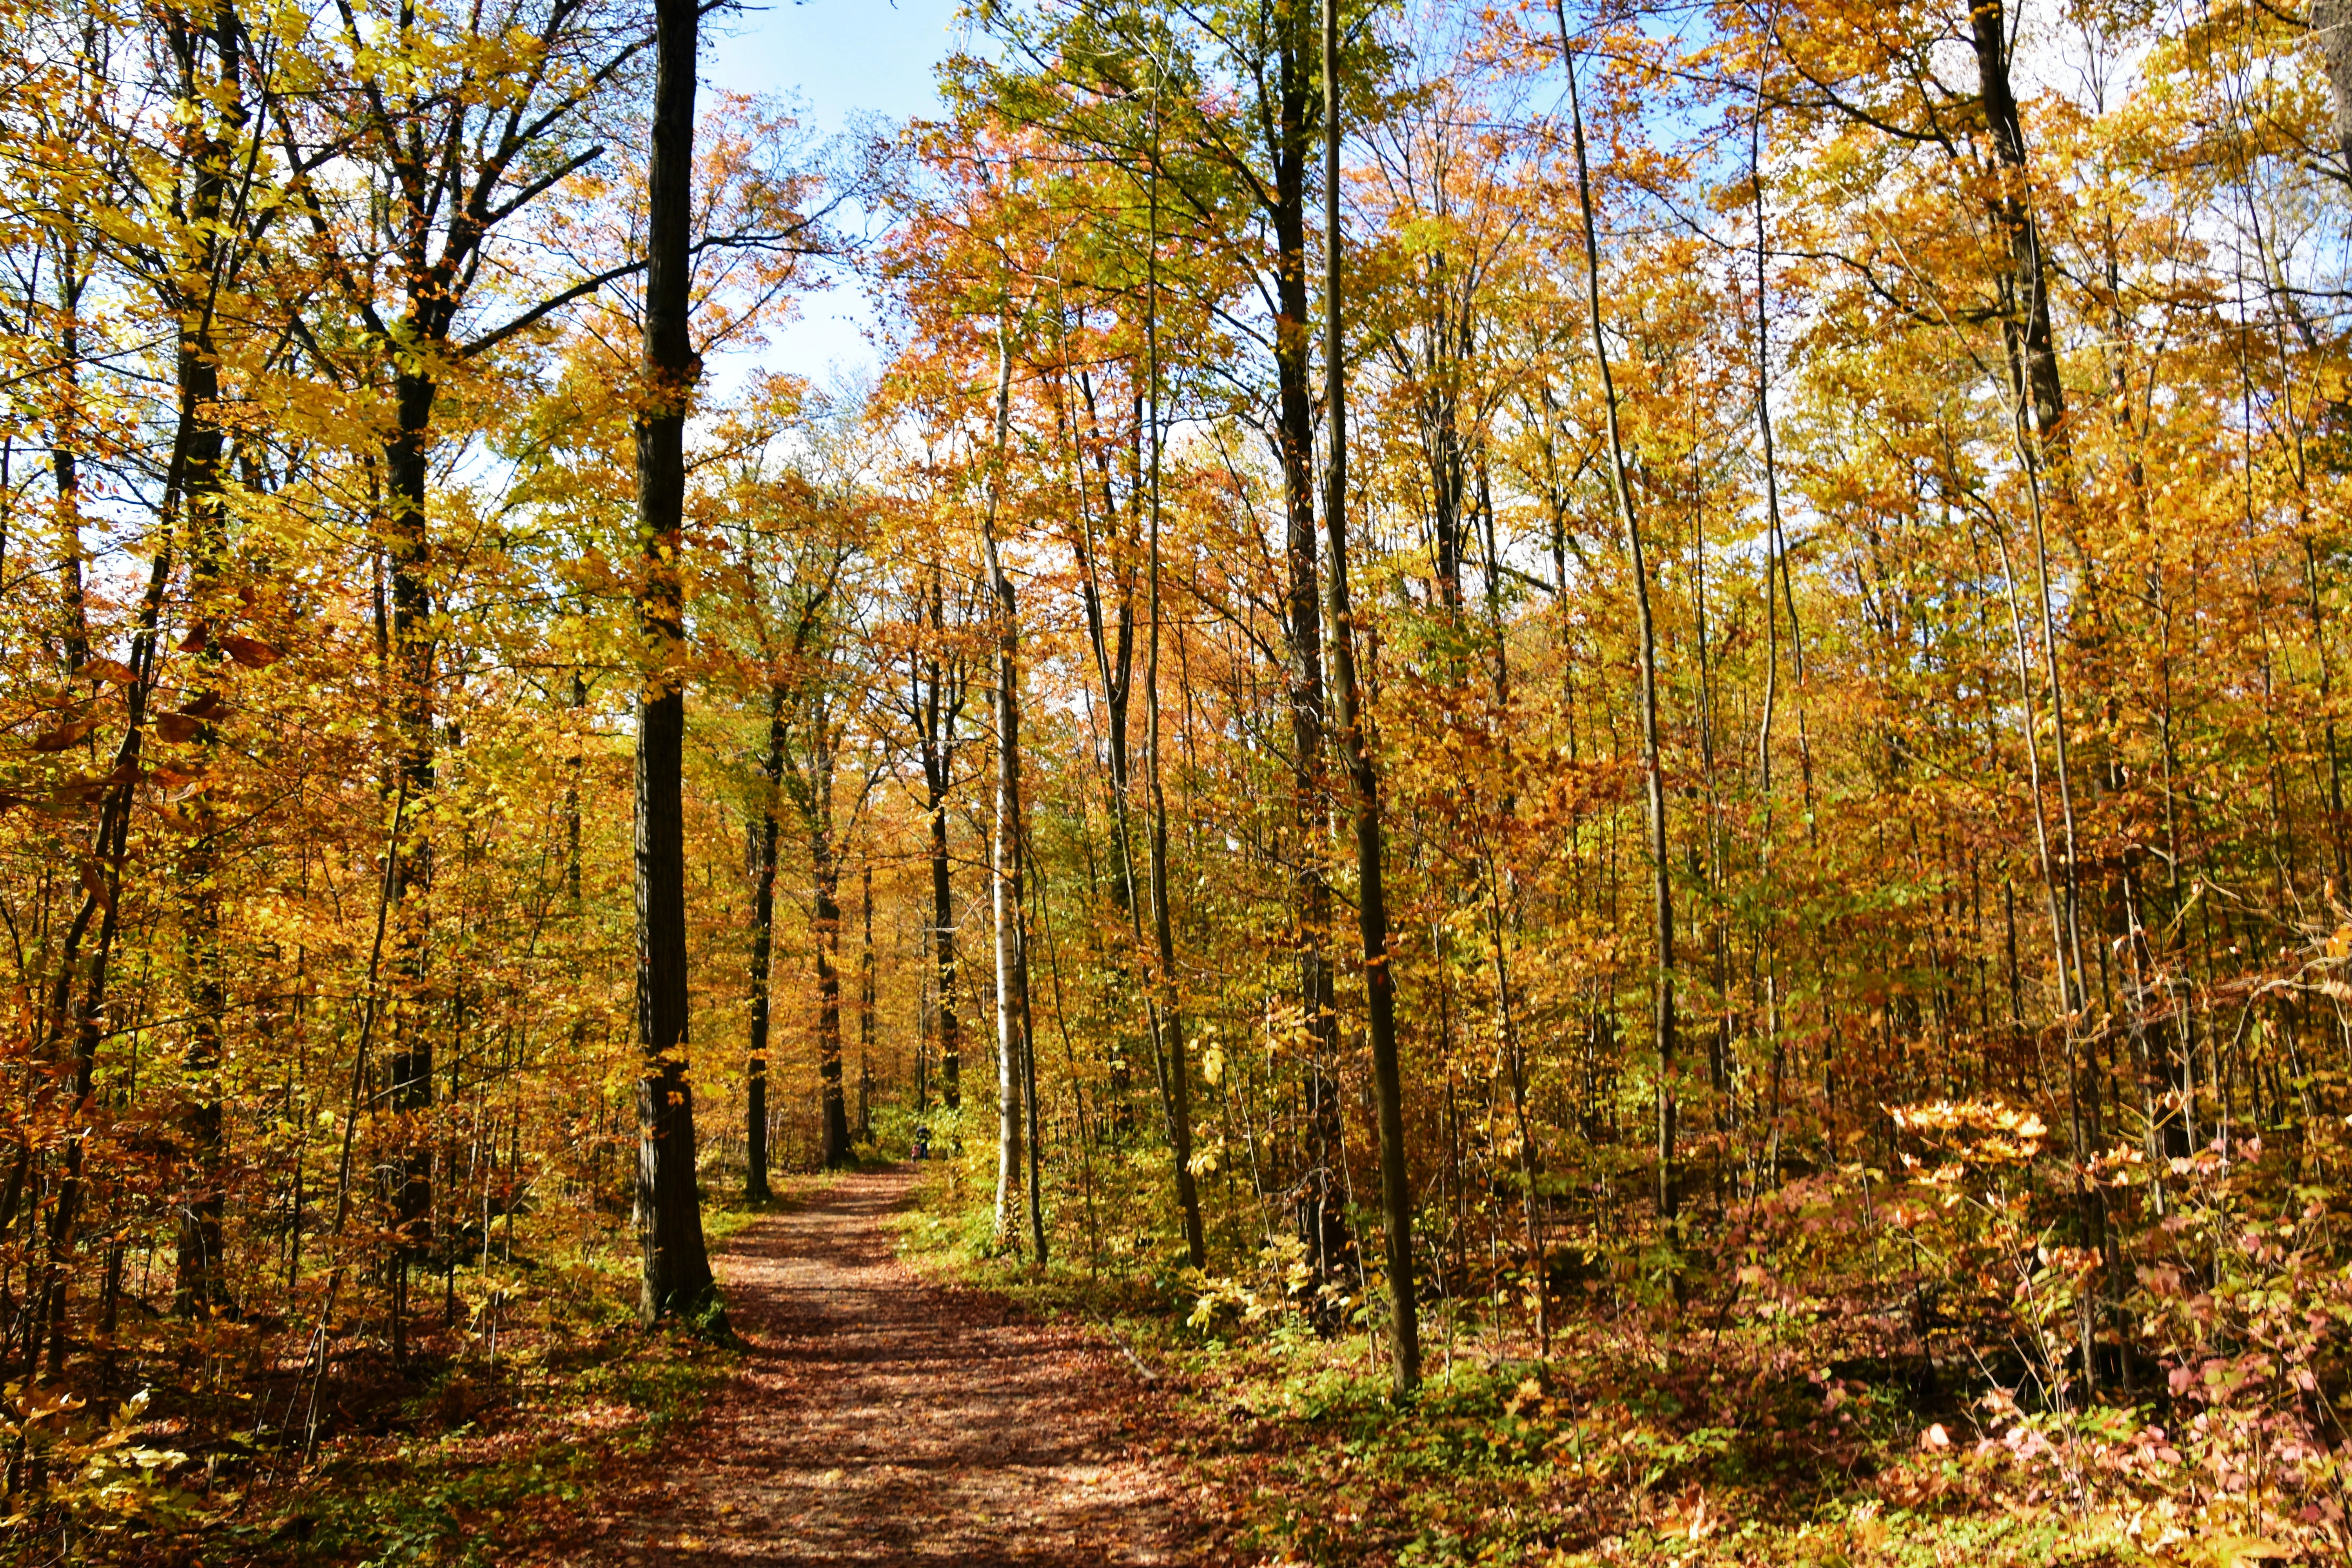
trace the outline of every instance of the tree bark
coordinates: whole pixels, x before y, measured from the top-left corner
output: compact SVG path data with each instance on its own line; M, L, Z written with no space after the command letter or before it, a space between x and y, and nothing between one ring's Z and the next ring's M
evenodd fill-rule
M685 1315L722 1327L700 1219L688 1052L689 1026L685 921L682 778L684 626L680 574L684 478L683 428L695 371L689 329L692 268L689 240L698 0L655 0L657 56L648 183L648 248L643 366L645 404L635 421L638 522L646 576L636 609L648 667L638 707L635 837L637 934L637 1042L645 1063L636 1095L640 1134L635 1200L643 1252L642 1321Z
M1419 1385L1421 1360L1412 1231L1412 1213L1404 1139L1394 991L1383 883L1383 829L1378 784L1362 709L1347 573L1347 449L1339 166L1341 131L1338 83L1339 0L1323 0L1322 81L1325 103L1325 347L1330 456L1325 513L1328 590L1339 740L1349 771L1359 879L1358 900L1378 1123L1394 1385L1398 1398L1409 1398Z

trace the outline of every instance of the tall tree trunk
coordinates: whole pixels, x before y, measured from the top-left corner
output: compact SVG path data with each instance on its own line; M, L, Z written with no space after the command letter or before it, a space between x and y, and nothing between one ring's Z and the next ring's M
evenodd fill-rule
M1109 800L1112 900L1139 951L1141 946L1141 881L1136 869L1129 735L1135 630L1134 579L1131 563L1117 559L1107 575L1093 527L1083 445L1076 437L1075 416L1071 421L1073 458L1080 525L1076 537L1089 644L1103 695ZM1118 1040L1109 1059L1114 1126L1124 1127L1129 1121L1129 1056L1127 1040ZM1114 527L1119 512L1107 449L1100 458L1105 529ZM1078 376L1087 415L1087 429L1100 435L1099 411L1090 378ZM1137 455L1129 503L1140 510L1144 496L1140 456ZM1132 444L1139 455L1144 402L1139 394ZM1158 194L1153 179L1150 242L1156 257ZM1116 597L1115 615L1107 602L1105 578Z
M951 886L946 798L943 791L929 802L930 873L934 952L937 984L937 1025L942 1105L951 1111L961 1105L961 1034L955 996L958 967L957 942Z
M225 436L215 412L220 397L219 355L212 329L215 290L219 287L220 243L213 235L225 207L235 150L229 140L243 122L239 34L236 16L224 6L197 20L177 8L167 13L169 38L179 73L182 102L194 124L205 128L194 146L187 210L191 232L202 236L192 275L207 297L182 301L185 328L177 349L177 379L185 425L180 451L182 506L186 519L194 628L203 637L226 613L222 579L226 552L223 487ZM221 970L218 820L208 795L200 791L191 801L194 834L180 858L175 878L189 1016L181 1133L188 1163L179 1205L173 1310L184 1316L205 1317L229 1304L223 1258L226 1168L225 1120L220 1082L225 985ZM198 679L188 705L201 714L215 708L222 658L217 643L207 636L197 655ZM196 772L210 776L219 744L212 721L202 719L192 742L200 759Z
M956 717L961 702L947 699L944 662L935 655L929 661L928 690L919 702L929 842L941 1100L950 1112L960 1108L961 1060L961 1021L957 1012L958 946L952 890L947 803L952 781ZM944 638L944 575L935 562L929 586L929 616L934 641Z
M1662 1222L1673 1223L1680 1202L1675 1165L1675 1098L1674 1092L1676 1037L1674 921L1665 805L1658 719L1658 665L1644 540L1632 494L1620 427L1618 404L1601 312L1596 226L1572 47L1562 0L1555 0L1568 86L1588 281L1587 300L1593 348L1601 387L1612 485L1621 525L1627 532L1633 578L1640 650L1642 735L1655 957L1653 1019L1656 1075L1656 1205Z
M648 245L643 369L645 405L635 421L638 522L646 576L636 609L647 668L638 709L635 823L637 937L637 1040L644 1064L636 1099L640 1137L635 1200L643 1252L642 1321L675 1315L710 1319L718 1305L700 1220L688 1050L689 1030L685 917L682 783L684 627L680 563L684 478L683 430L694 373L689 325L692 268L689 240L698 0L655 0L657 57L648 178Z
M774 896L780 835L775 796L782 774L785 733L783 689L779 685L771 690L767 749L763 761L764 783L755 852L752 944L750 970L750 1008L746 1102L747 1151L746 1194L752 1200L764 1201L772 1195L769 1178L768 1082L772 973Z
M2044 257L2027 184L2028 163L2019 109L2012 88L2004 0L1979 0L1970 9L1971 40L1978 61L1981 110L2006 181L1993 199L1994 217L2011 251L2011 310L2004 321L2004 332L2036 436L2053 460L2063 460L2065 405L2055 346Z
M1330 456L1325 513L1328 588L1339 735L1349 771L1359 879L1358 900L1378 1123L1394 1385L1399 1398L1409 1397L1419 1385L1421 1359L1412 1230L1412 1212L1404 1138L1394 990L1383 882L1383 831L1381 804L1358 679L1355 634L1347 578L1347 466L1340 175L1341 116L1339 111L1339 0L1323 0L1322 83L1325 105L1325 347Z
M877 969L874 937L874 904L872 867L870 861L862 865L862 939L860 963L859 1005L860 1051L857 1136L860 1142L871 1142L870 1100L872 1088L872 1061L877 1041Z
M997 644L994 678L996 781L992 859L992 898L994 921L999 1115L999 1153L994 1240L999 1248L1018 1250L1021 1220L1027 974L1022 938L1024 834L1022 830L1020 785L1018 605L1014 586L1004 566L995 531L1009 430L1010 353L1007 324L999 321L994 448L982 521L982 537L995 613Z
M830 737L819 736L812 761L813 807L811 815L810 843L813 880L813 946L818 985L817 1037L820 1078L821 1158L826 1169L838 1169L851 1159L851 1142L844 1091L840 980L841 912L839 902L839 847L833 837L832 783L835 762Z
M79 456L80 424L79 370L80 354L80 301L89 276L78 232L68 225L58 237L58 304L62 414L58 416L52 440L52 473L56 494L61 647L68 676L89 661L90 651L83 563Z
M1150 631L1146 667L1147 761L1150 814L1149 877L1156 958L1150 1014L1159 1036L1153 1046L1165 1072L1172 1163L1188 1260L1195 1269L1206 1266L1205 1239L1193 1163L1190 1079L1181 1023L1168 883L1168 842L1163 777L1159 672L1162 638L1160 555L1162 434L1160 407L1157 268L1159 118L1156 97L1153 113L1153 165L1150 181L1151 242L1147 259L1147 386L1150 444L1148 558ZM1302 865L1319 846L1301 837ZM1294 699L1294 733L1298 709ZM1308 521L1311 548L1311 503Z
M567 902L573 914L581 912L583 897L582 868L582 837L583 830L581 789L587 738L583 732L588 693L584 672L575 666L570 681L569 704L573 715L570 755L567 760L563 808L565 844L564 880Z
M1291 816L1295 841L1291 896L1298 1000L1306 1038L1304 1093L1308 1148L1294 1199L1297 1227L1321 1284L1338 1289L1349 1271L1352 1247L1345 1216L1339 1034L1333 962L1334 909L1328 861L1330 825L1325 769L1326 694L1314 473L1315 414L1311 389L1315 344L1308 312L1307 203L1318 106L1304 6L1283 32L1277 59L1278 119L1275 146L1272 226L1276 239L1277 429L1284 483L1286 583L1282 623L1286 637L1293 764Z
M386 449L386 469L397 756L395 797L404 802L394 858L392 1041L386 1066L389 1103L399 1121L396 1154L389 1176L398 1248L392 1267L400 1275L424 1243L418 1230L431 1209L431 1159L422 1121L432 1106L434 1047L425 1022L431 1011L426 998L433 826L431 813L436 773L434 704L435 659L425 501L431 410L437 388L431 377L404 369L394 375L395 432Z

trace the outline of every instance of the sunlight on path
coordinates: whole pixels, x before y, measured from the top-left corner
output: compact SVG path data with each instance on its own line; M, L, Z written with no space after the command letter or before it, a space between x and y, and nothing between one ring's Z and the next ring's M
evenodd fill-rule
M920 1281L897 1261L881 1217L908 1202L912 1177L899 1171L844 1178L795 1212L765 1219L740 1235L719 1261L731 1318L753 1346L742 1372L668 1457L677 1485L663 1515L623 1520L593 1563L603 1568L667 1568L716 1563L1058 1564L1192 1563L1172 1468L1137 1444L1138 1385L1113 1352L1074 1331L1023 1321L998 1297Z

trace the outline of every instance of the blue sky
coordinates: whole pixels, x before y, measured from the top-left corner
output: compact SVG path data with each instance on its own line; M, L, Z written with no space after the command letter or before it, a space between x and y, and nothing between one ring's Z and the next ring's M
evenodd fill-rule
M901 119L936 110L934 67L961 42L964 26L956 19L957 0L770 0L769 5L707 24L701 79L713 89L786 95L803 103L811 127L824 135L837 132L860 112ZM829 365L870 365L874 358L861 333L868 316L853 283L840 281L803 300L799 319L776 332L762 363L824 381Z

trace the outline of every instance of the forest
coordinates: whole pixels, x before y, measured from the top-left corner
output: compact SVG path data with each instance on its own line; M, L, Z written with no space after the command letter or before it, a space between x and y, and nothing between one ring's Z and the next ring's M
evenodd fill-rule
M795 96L697 89L746 11L698 0L0 0L0 1543L16 1563L639 1563L562 1533L698 1430L702 1403L772 1339L727 1261L863 1181L910 1183L885 1226L913 1267L1083 1329L1165 1412L1204 1563L2140 1563L2352 1562L2352 830L2344 774L2352 479L2352 6L2255 0L969 0L943 47L938 114L817 134ZM868 302L873 371L788 363L778 336L820 289Z

